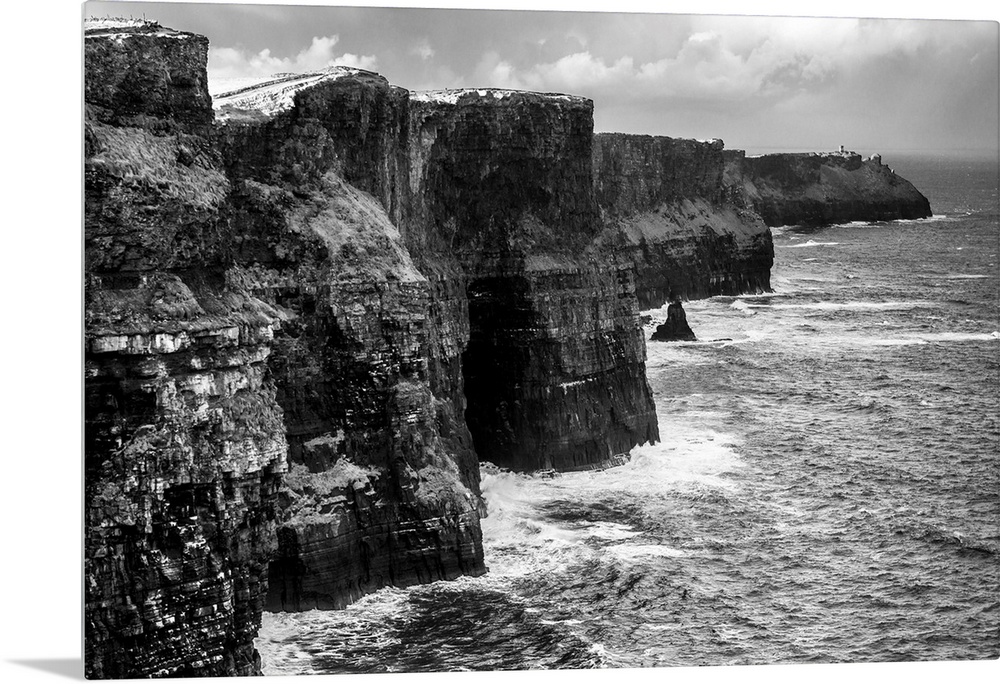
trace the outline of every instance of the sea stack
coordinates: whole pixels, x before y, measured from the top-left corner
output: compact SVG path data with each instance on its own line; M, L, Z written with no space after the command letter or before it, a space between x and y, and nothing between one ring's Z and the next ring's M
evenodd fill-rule
M674 297L668 308L666 321L658 326L650 339L654 341L696 341L697 339L687 322L685 312L679 297Z

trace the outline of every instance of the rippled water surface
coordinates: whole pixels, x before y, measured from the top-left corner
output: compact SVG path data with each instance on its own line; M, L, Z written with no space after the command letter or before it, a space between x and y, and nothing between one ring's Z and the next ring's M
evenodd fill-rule
M662 443L634 449L630 464L602 472L531 477L483 465L483 486L492 513L484 522L488 576L377 593L342 611L266 616L258 645L270 674L860 661L985 659L1000 656L1000 294L995 164L912 159L896 168L929 195L936 217L927 220L775 230L774 292L763 296L718 297L685 305L699 343L648 343L648 376L656 398Z

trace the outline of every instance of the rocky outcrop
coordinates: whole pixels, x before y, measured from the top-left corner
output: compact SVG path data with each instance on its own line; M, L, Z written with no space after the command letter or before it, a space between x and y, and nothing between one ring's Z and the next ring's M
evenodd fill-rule
M651 341L661 341L665 342L676 341L696 341L697 338L687 322L686 315L682 303L678 300L674 300L668 307L666 320L657 326L651 337Z
M86 30L85 52L86 72L84 96L91 118L143 125L149 127L185 124L189 127L210 124L213 120L212 101L208 92L206 67L209 41L206 37L162 27L152 22L128 21L90 23Z
M701 141L652 136L601 133L595 136L593 155L594 165L594 192L608 228L601 239L606 248L624 256L635 265L637 297L641 308L655 308L667 302L671 292L682 298L700 298L715 295L769 291L773 249L770 231L748 204L727 167L722 140Z
M732 155L729 159L733 176L742 178L742 189L747 200L769 226L804 224L817 225L854 221L879 221L931 217L929 202L911 183L896 174L876 155L866 160L852 152L791 153L756 156Z

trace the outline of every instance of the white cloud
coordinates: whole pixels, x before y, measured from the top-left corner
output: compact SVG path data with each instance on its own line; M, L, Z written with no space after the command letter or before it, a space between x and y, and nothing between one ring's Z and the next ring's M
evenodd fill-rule
M427 40L425 39L412 49L410 53L417 56L422 60L426 61L434 57L436 53Z
M371 70L377 69L377 58L373 55L358 55L350 53L337 54L334 48L340 39L337 35L322 37L313 37L311 44L292 57L276 57L266 48L254 54L235 48L226 47L210 48L208 68L212 80L269 76L277 73L290 72L295 73L319 70L331 66L348 66Z
M484 85L535 90L567 92L590 96L609 95L631 101L646 101L678 98L725 103L753 100L773 100L803 92L819 92L836 87L839 80L881 68L880 63L890 56L911 55L934 44L934 32L916 22L865 21L852 19L819 19L698 17L675 53L655 55L642 62L628 55L602 55L592 50L572 52L550 62L526 65L511 57L492 52L482 56L475 73Z

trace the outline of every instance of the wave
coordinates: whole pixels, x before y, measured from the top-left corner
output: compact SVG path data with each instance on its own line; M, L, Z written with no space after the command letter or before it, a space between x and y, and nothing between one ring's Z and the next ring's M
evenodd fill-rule
M953 222L958 221L962 218L969 216L972 212L965 212L964 214L957 216L951 216L943 214L937 215L933 215L929 217L913 219L897 219L889 223L900 224L904 225L911 224L923 224L939 222Z
M789 309L815 310L824 311L853 310L905 310L936 305L932 302L920 300L918 301L858 301L836 302L825 301L804 303L787 303L753 304L747 305L752 308Z
M828 336L816 342L820 345L831 347L851 346L870 347L891 347L914 346L934 344L977 342L983 342L1000 340L1000 332L995 331L988 333L974 333L952 332L911 334L899 337L879 337L840 335Z
M752 308L745 300L738 299L731 303L730 308L740 311L747 315L754 315L755 313Z
M835 246L842 243L836 242L819 242L812 240L808 240L807 242L799 244L791 245L781 245L777 247L790 249L795 248L799 248L823 246Z
M683 557L689 555L685 551L658 544L618 544L607 548L608 551L621 560L630 561L642 557L665 557L672 558Z
M543 574L547 576L569 572L569 568L583 562L652 556L677 557L685 553L675 548L639 540L648 525L648 509L636 508L635 502L659 501L668 492L704 495L711 493L725 499L737 486L728 475L746 466L735 450L735 437L706 427L704 422L719 419L715 413L686 410L683 417L660 414L660 425L670 425L670 436L657 444L634 447L629 463L596 473L587 471L556 474L548 478L511 472L486 462L481 465L481 486L489 513L482 523L487 560L494 580Z
M996 542L955 531L944 530L932 526L925 529L918 537L926 541L947 546L955 547L958 551L994 556L1000 555L1000 545Z

